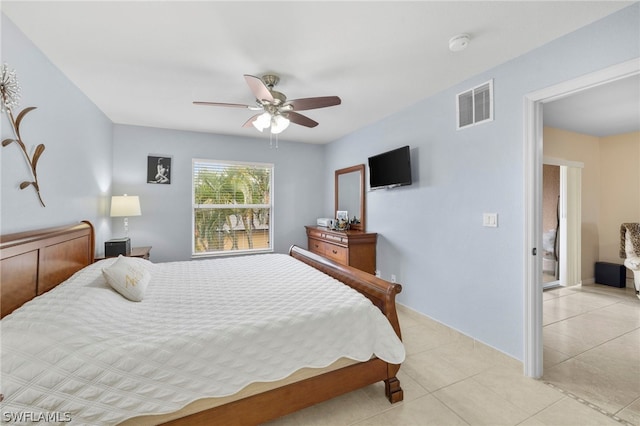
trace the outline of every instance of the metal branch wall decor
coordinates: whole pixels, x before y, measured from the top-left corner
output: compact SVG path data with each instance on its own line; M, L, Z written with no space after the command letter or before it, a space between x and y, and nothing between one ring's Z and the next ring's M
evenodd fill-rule
M7 113L15 138L7 138L2 141L2 146L5 147L15 142L19 145L30 168L33 179L32 181L24 181L19 185L20 189L24 189L30 186L34 187L40 203L44 208L45 205L41 196L38 181L36 168L39 160L45 149L44 143L37 145L31 157L29 155L20 134L20 125L26 114L37 108L35 107L28 107L19 112L14 118L13 110L19 105L20 89L14 70L9 71L7 64L3 64L1 69L0 92L0 111Z

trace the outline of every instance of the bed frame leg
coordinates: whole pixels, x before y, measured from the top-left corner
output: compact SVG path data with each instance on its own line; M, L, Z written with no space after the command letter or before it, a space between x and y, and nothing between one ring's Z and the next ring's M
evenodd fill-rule
M388 399L392 404L403 400L403 391L400 385L400 381L396 377L392 377L392 378L384 380L385 384L385 393Z

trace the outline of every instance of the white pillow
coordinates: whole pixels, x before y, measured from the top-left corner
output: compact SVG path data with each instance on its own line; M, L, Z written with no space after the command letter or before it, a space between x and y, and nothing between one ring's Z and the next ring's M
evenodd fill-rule
M151 278L151 274L147 265L136 258L127 257L120 255L116 261L110 266L103 268L102 272L108 284L116 291L129 300L138 302L142 300L148 284Z
M157 265L148 260L142 258L134 257L126 257L126 262L127 262L133 265L137 265L139 267L146 269L151 273L153 273L154 269L158 266Z

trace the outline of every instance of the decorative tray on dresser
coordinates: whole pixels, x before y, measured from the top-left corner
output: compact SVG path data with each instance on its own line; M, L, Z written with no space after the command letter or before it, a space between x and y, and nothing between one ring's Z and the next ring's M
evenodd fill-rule
M339 231L317 226L305 226L308 239L308 249L312 252L333 260L341 264L351 266L371 274L375 274L376 266L376 253L377 233L370 233L354 230Z

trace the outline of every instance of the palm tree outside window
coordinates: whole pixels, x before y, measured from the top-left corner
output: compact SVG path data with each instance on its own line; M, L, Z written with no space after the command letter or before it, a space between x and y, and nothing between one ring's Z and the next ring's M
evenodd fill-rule
M193 256L222 255L261 252L269 252L273 250L272 210L273 164L257 163L245 163L225 161L194 159L192 163L193 177Z

